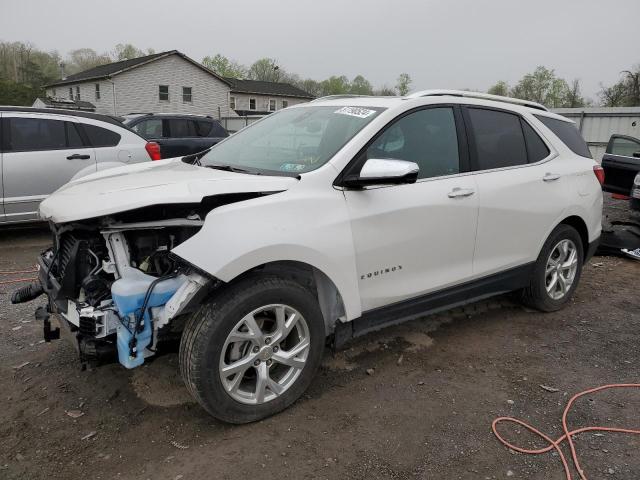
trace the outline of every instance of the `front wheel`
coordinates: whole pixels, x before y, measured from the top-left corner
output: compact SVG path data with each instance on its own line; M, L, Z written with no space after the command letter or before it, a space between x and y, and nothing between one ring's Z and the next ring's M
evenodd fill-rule
M561 309L571 298L579 282L582 270L584 255L584 249L581 237L574 227L561 223L551 234L545 243L535 264L529 286L522 291L522 299L524 304L542 311L549 312Z
M324 321L317 301L312 292L292 280L275 277L250 277L224 289L192 316L185 327L180 348L180 363L182 375L188 389L205 409L216 418L231 423L249 423L272 415L287 407L300 397L310 383L321 361L325 340Z

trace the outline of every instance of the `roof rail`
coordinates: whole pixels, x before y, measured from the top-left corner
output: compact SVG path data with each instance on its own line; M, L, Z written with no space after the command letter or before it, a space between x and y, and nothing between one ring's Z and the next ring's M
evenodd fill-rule
M371 97L369 96L371 95L349 94L337 94L333 95L329 95L313 99L310 103L319 101L335 99L346 98Z
M454 90L423 90L405 96L404 98L417 98L431 96L453 96L488 100L513 104L524 106L538 110L549 111L544 105L531 101L514 98L495 95L477 92Z

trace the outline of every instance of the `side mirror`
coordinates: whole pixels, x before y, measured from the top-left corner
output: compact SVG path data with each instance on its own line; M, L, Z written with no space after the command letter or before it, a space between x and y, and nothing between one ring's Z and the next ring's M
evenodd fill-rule
M368 159L363 166L359 175L353 175L345 177L343 181L343 186L354 188L360 188L365 186L376 185L406 184L413 183L418 179L419 167L416 163L408 161L393 159Z

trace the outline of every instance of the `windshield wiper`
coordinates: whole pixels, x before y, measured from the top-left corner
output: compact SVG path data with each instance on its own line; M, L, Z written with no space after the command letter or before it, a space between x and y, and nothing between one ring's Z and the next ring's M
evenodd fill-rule
M263 175L259 172L251 171L237 167L229 165L224 165L214 164L212 165L205 165L206 168L216 169L219 170L232 172L236 173L240 173L256 175Z

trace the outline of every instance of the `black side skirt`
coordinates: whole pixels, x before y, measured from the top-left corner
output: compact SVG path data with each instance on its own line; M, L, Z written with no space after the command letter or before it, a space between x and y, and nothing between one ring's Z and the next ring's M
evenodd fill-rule
M338 349L351 339L382 328L418 318L430 314L456 307L500 294L520 289L529 286L535 262L527 264L479 279L422 296L364 312L362 316L350 322L345 323L337 322L334 339L334 348Z

